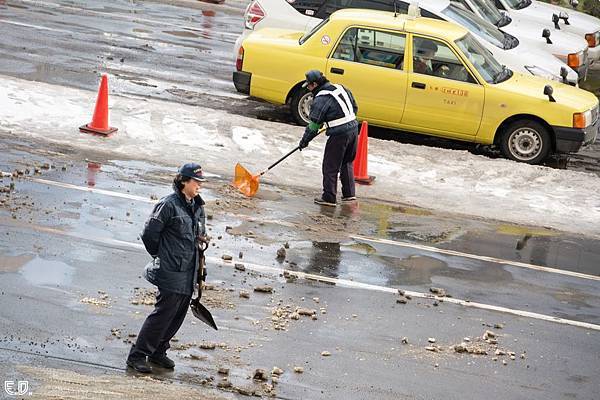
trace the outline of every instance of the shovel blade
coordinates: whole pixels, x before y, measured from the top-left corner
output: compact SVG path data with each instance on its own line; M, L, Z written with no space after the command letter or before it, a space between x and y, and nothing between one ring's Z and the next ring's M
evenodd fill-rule
M193 299L190 304L190 307L194 316L214 329L218 330L217 326L209 310L200 303L199 299Z
M232 185L239 189L241 193L248 197L253 197L258 190L259 182L259 175L253 175L238 162L235 167L235 171L234 178Z

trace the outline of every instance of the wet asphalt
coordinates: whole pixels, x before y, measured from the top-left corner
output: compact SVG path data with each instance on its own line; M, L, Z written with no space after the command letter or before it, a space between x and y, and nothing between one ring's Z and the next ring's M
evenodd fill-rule
M508 399L563 398L593 399L599 388L596 378L600 351L597 330L448 303L452 298L599 325L598 241L545 229L474 220L396 204L362 201L356 206L329 210L311 204L311 193L265 185L257 198L247 201L228 189L227 180L216 176L203 188L214 245L209 248L209 282L215 289L204 294L221 330L213 332L189 315L173 346L192 345L170 351L178 365L174 372L157 369L158 379L211 391L220 379L217 367L230 367L230 383L267 395L261 383L250 379L255 369L279 367L285 371L273 392L278 399L369 398L377 399L486 398ZM31 380L31 392L42 397L50 384L23 367L76 371L91 376L125 376L124 360L129 347L151 306L134 304L139 289L152 289L140 276L147 257L137 237L155 199L169 193L172 169L155 162L107 159L98 154L67 148L44 149L34 143L4 136L0 142L0 171L30 170L27 174L15 179L4 177L0 186L15 188L0 198L0 320L0 377ZM439 300L414 297L405 304L397 303L398 294L386 292L386 288L426 293L432 287L440 287L453 297ZM487 347L488 355L459 354L449 348L466 338ZM392 243L428 246L505 260L479 260L396 245ZM285 306L315 309L316 321L309 317L273 319ZM518 267L508 262L520 262L586 274L586 279ZM284 269L340 280L336 285L282 273ZM488 329L498 334L497 346L475 341ZM253 292L254 286L271 285L273 294ZM286 258L276 259L276 252L287 241ZM204 341L218 344L214 351L198 348ZM442 351L426 351L430 337ZM506 355L494 355L495 350L515 353L515 361ZM233 262L216 262L225 254L233 256ZM264 273L252 269L254 264L272 269ZM238 392L218 391L226 396L243 397ZM234 263L246 264L246 271L235 270ZM249 299L238 297L241 290L249 291ZM292 371L297 365L304 368L303 375ZM87 192L85 188L103 189L107 192ZM359 289L360 284L374 285L372 289ZM70 188L57 187L56 183L74 185Z
M565 234L541 227L517 226L368 200L333 210L312 205L313 193L263 184L256 200L245 200L228 188L227 178L213 177L204 190L213 244L209 250L209 282L215 289L204 294L221 330L215 333L188 316L171 353L178 365L175 371L156 370L160 380L211 390L220 379L216 368L227 365L233 385L288 399L466 399L597 398L600 349L597 330L511 314L414 296L403 305L390 288L428 294L431 287L441 287L455 299L600 326L599 276L600 242L594 238ZM90 376L128 376L123 363L129 347L151 306L134 304L138 291L152 289L140 276L148 257L137 238L155 199L169 193L173 169L155 160L115 160L108 155L66 147L53 148L0 133L0 171L30 170L19 178L3 177L0 187L11 191L0 195L0 379L30 379L33 397L47 395L51 384L23 367L69 370ZM282 121L289 118L284 110L238 96L230 81L233 42L240 31L244 3L231 0L220 6L198 2L0 1L0 73L21 78L95 90L100 73L111 73L111 91L130 96L152 97L192 104L207 104L239 114ZM251 378L256 367L270 371L275 365L285 370L273 394ZM487 348L489 355L462 354L448 348L466 338ZM569 167L597 172L597 155L594 147L571 163ZM317 318L272 318L288 306L315 309ZM476 340L488 329L498 334L498 346ZM271 285L272 295L252 291L258 285ZM284 259L276 259L276 251L288 242ZM222 344L213 350L200 349L202 342ZM515 359L494 353L496 349L515 352ZM425 350L431 337L442 351ZM312 274L312 280L294 278L293 272ZM245 397L239 393L220 390L222 397ZM336 284L315 281L315 276L336 279ZM216 262L224 255L232 255L233 262ZM234 263L246 264L246 271L235 270ZM86 187L108 191L104 193L79 190ZM249 299L238 297L241 290L249 291ZM559 270L540 271L528 264ZM295 365L305 368L302 374L292 372ZM442 249L466 254L447 254Z
M110 92L122 95L146 98L155 98L193 105L200 105L258 119L293 123L288 109L248 98L236 92L231 79L235 64L233 46L243 27L242 15L248 1L229 0L220 5L190 0L181 0L136 2L121 0L108 3L100 1L70 1L64 0L42 1L26 0L20 1L2 0L0 4L0 74L31 80L96 91L100 74L107 74L111 77ZM374 128L369 131L371 137L437 147L456 149L464 149L491 157L498 157L496 152L470 144ZM597 143L573 156L565 164L564 160L548 160L548 166L600 173L600 144ZM600 69L593 67L590 72L585 88L599 94L600 85Z

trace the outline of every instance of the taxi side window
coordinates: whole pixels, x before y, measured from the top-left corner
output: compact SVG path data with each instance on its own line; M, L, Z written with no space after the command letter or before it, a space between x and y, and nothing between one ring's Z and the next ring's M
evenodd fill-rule
M343 36L333 54L332 58L395 69L403 69L403 64L406 41L406 36L403 34L379 31L370 29L358 28L350 28Z
M426 38L413 37L413 72L415 73L433 76L459 81L471 83L477 83L462 62L456 56L452 50L445 44L439 41Z

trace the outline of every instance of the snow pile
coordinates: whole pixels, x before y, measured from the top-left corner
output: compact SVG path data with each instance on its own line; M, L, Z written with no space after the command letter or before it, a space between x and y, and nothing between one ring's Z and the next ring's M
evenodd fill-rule
M71 145L86 149L116 153L114 157L124 156L179 166L183 161L197 160L210 172L221 174L228 178L232 176L235 163L239 161L252 171L259 171L296 146L304 128L248 118L217 110L161 101L128 98L110 95L111 125L120 129L112 138L92 136L78 132L79 126L90 121L96 94L86 91L4 77L0 77L0 128L15 134ZM571 232L600 236L600 178L592 174L531 166L500 159L494 160L461 151L434 148L376 140L370 140L369 173L378 176L374 186L358 187L358 196L409 203L439 211L459 213L516 223L551 227ZM262 179L276 184L302 186L320 192L321 176L320 167L324 137L319 137L301 152L291 157Z

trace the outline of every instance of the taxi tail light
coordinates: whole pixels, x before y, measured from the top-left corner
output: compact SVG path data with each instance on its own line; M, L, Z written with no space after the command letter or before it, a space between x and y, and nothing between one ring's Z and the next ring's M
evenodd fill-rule
M580 65L580 58L579 54L575 53L570 53L572 54L568 54L567 61L567 65L572 68L578 68Z
M238 51L238 54L236 60L236 70L238 71L242 71L244 54L244 50L243 46L241 46Z
M257 1L252 1L249 5L246 12L245 17L245 25L247 29L254 29L254 26L259 22L265 17L265 13L263 9Z
M586 118L584 113L574 113L573 116L573 128L585 129L586 125Z
M593 48L596 47L597 44L596 39L596 35L594 34L586 34L585 37L586 40L589 48Z

